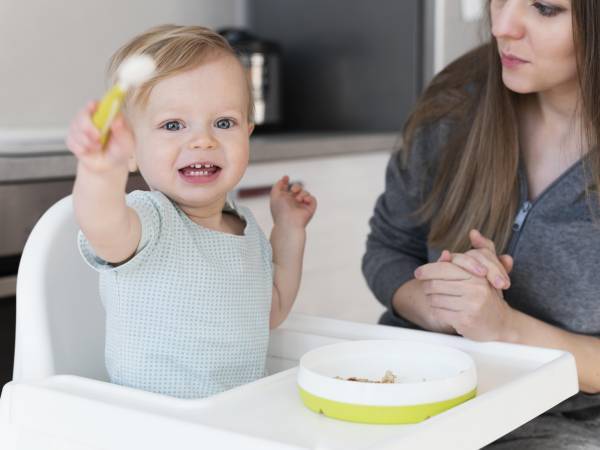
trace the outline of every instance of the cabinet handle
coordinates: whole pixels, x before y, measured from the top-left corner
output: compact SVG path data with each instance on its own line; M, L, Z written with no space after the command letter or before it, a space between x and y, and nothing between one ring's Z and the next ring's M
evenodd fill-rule
M272 188L271 184L267 185L262 185L251 187L241 188L235 191L235 198L239 199L256 198L256 197L269 196ZM304 187L304 183L300 181L291 181L289 185L298 184L302 187Z

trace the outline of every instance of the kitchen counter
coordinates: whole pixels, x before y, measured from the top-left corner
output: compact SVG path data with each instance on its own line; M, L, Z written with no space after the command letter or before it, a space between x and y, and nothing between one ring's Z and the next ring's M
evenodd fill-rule
M279 160L310 158L340 154L369 152L373 151L390 150L399 144L399 133L349 133L338 132L332 133L259 134L251 138L250 163L256 163ZM0 183L69 178L74 176L76 167L76 159L64 146L61 139L56 138L50 141L35 140L23 141L0 140Z

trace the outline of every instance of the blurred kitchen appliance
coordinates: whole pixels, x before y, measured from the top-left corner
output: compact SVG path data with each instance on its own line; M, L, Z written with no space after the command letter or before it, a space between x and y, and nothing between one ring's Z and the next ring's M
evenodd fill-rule
M283 128L286 132L396 132L400 130L421 89L422 77L422 38L423 0L379 0L375 2L360 0L321 0L312 2L304 0L248 0L248 28L263 38L278 42L284 50L282 54L282 70L284 81L282 88Z
M274 42L261 39L245 30L237 28L225 28L218 31L237 52L241 61L248 71L251 83L254 106L254 122L258 130L265 130L275 128L281 125L282 119L281 94L281 53L280 46Z

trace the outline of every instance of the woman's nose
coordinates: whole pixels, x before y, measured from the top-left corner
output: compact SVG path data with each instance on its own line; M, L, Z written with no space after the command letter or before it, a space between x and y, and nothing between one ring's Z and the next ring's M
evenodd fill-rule
M491 14L492 24L492 34L498 39L519 39L523 37L525 33L525 27L523 21L523 17L527 11L523 10L524 6L522 0L506 0L504 1L492 1L492 10Z
M213 135L208 131L197 131L189 142L189 147L192 149L207 150L211 150L217 148L217 142Z

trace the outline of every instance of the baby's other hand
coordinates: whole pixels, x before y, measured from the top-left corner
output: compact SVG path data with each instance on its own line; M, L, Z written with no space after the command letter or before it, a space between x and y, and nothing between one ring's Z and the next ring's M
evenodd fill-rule
M100 133L92 121L92 116L98 106L97 102L91 101L75 116L70 125L66 141L68 148L88 170L99 173L118 168L127 168L134 149L134 140L133 135L122 116L118 115L111 125L111 134L106 145L103 149L100 140Z
M307 191L303 189L300 184L294 184L289 187L289 176L284 176L275 184L271 190L271 198L270 202L272 215L274 224L305 228L315 213L317 204L316 198Z

